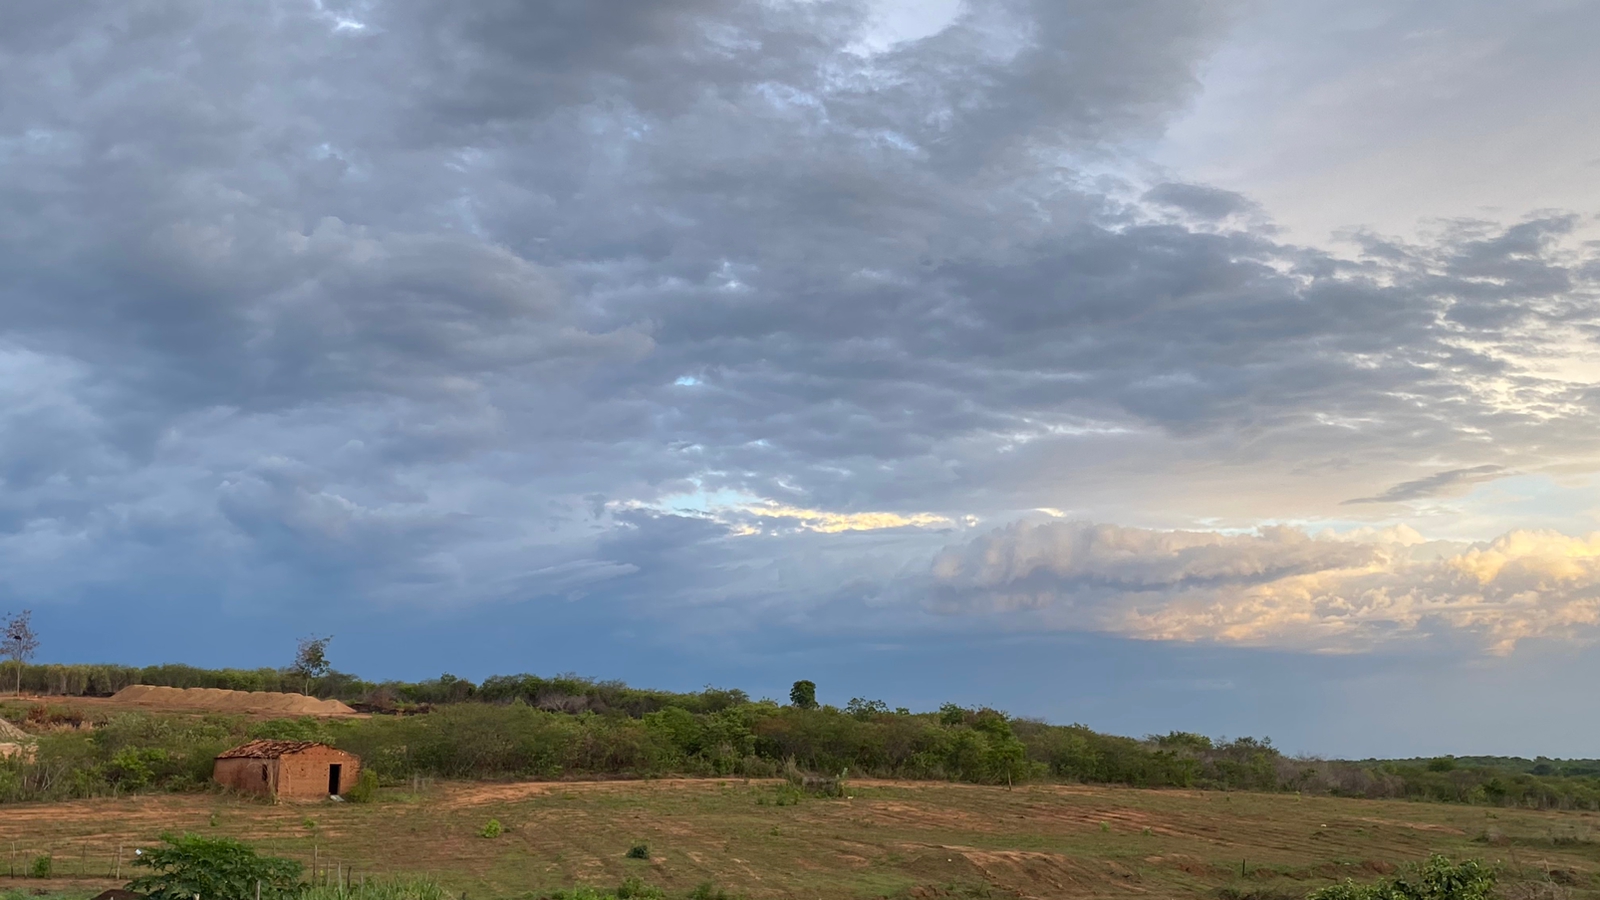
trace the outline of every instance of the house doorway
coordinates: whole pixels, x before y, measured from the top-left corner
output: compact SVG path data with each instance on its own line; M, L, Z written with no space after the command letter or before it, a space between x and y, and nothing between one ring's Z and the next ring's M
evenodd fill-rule
M340 792L340 786L342 771L342 764L330 764L329 771L328 792L330 796L337 796Z

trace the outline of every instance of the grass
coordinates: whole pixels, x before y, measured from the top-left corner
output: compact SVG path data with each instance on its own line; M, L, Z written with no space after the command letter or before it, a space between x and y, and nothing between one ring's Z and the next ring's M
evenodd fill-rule
M52 852L57 879L0 879L0 891L51 888L66 878L104 887L120 842L125 879L132 848L170 829L235 837L355 881L406 876L435 879L454 898L522 898L588 884L608 892L632 877L683 898L708 881L731 896L765 898L1115 896L1294 898L1346 878L1370 880L1435 852L1499 862L1510 897L1600 898L1600 816L1589 812L1561 812L1285 795L1037 785L1007 789L942 783L851 781L847 797L776 804L783 783L734 780L665 780L638 782L485 784L443 782L419 793L386 788L369 804L272 805L218 795L158 795L40 805L8 805L0 819L0 853L16 843L18 859ZM490 818L503 825L498 839L480 836ZM649 859L628 858L635 844L648 844Z

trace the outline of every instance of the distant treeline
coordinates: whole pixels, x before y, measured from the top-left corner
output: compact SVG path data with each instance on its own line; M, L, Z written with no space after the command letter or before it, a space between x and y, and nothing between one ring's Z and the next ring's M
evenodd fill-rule
M502 676L476 684L446 675L427 682L374 684L336 673L312 682L312 692L381 710L427 714L373 716L365 719L251 721L237 716L188 716L154 713L103 713L87 728L74 727L74 716L48 703L4 709L42 737L36 759L0 761L0 800L94 795L128 790L201 788L208 782L212 757L226 747L253 737L317 739L357 752L386 784L406 784L415 775L468 779L650 777L672 774L770 776L790 762L817 773L1002 784L1044 780L1160 787L1277 791L1486 804L1600 809L1600 764L1592 760L1532 760L1489 758L1342 761L1286 756L1266 741L1246 737L1223 741L1181 732L1139 739L1103 734L1081 725L1057 725L952 705L921 714L858 698L840 709L751 700L743 691L711 688L687 693L648 690L576 677ZM274 670L203 670L190 667L34 666L24 671L24 688L60 694L107 694L134 683L247 690L293 690L304 682Z

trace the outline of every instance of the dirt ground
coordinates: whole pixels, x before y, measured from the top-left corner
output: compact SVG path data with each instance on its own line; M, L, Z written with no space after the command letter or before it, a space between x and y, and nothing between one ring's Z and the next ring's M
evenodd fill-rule
M1600 897L1600 816L1587 812L1547 812L1390 801L1046 785L1000 788L918 782L852 781L846 799L811 799L783 806L777 783L737 779L669 779L643 782L445 783L418 791L386 789L375 804L269 804L219 795L165 795L0 808L0 853L11 847L13 872L41 853L52 854L55 872L88 885L113 886L118 865L125 880L134 847L150 843L164 830L240 837L326 873L427 875L475 898L511 897L584 883L607 888L634 874L678 893L707 880L750 898L989 897L1041 898L1220 897L1291 898L1343 878L1370 879L1434 852L1499 861L1513 896ZM641 841L651 848L649 860L626 859L627 849ZM481 836L491 818L505 829L497 839ZM0 890L41 882L0 877Z
M269 704L253 705L249 702L249 692L229 692L246 695L237 702L224 708L215 705L209 707L188 701L180 695L147 695L128 700L117 696L108 697L24 696L18 698L0 695L0 702L11 708L26 708L33 705L43 705L54 709L78 711L88 719L97 714L130 711L195 714L216 713L245 716L253 719L281 718L287 715L309 715L319 718L367 718L369 714L333 709L306 708L286 710ZM262 694L263 697L281 697L285 695Z

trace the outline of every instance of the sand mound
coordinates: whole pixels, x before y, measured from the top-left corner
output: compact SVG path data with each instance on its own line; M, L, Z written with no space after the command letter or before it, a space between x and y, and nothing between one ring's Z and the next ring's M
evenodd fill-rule
M31 742L33 738L27 733L7 720L0 718L0 742L17 743Z
M262 712L289 715L332 716L355 714L352 708L337 700L320 700L297 693L253 692L203 688L184 689L143 685L134 685L119 691L111 698L111 702L156 707L208 710L223 712Z

